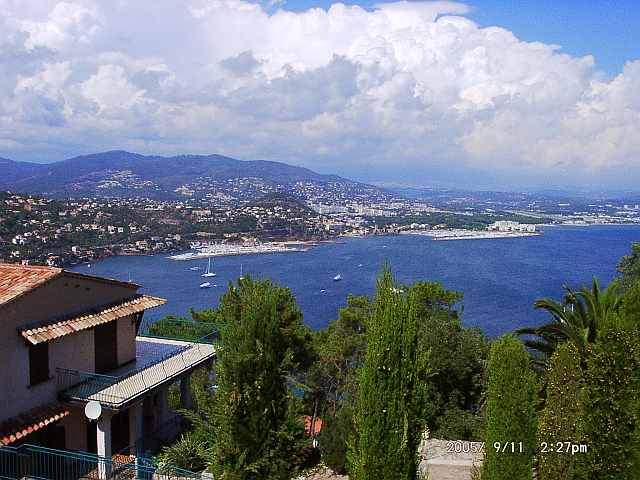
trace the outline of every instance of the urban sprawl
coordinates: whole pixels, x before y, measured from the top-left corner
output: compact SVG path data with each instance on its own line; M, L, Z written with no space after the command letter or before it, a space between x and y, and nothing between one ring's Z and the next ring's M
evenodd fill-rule
M572 212L570 204L556 204L562 211L534 204L486 204L449 199L445 204L410 198L365 185L324 182L298 182L284 187L252 178L237 178L221 183L208 179L176 188L177 199L163 200L144 198L106 198L94 197L61 199L7 192L0 193L0 261L61 266L93 261L112 255L144 255L218 246L221 254L255 253L286 250L292 242L319 242L342 236L405 234L422 234L437 239L493 238L539 234L539 225L556 224L579 225L640 222L640 207L635 204L591 204Z

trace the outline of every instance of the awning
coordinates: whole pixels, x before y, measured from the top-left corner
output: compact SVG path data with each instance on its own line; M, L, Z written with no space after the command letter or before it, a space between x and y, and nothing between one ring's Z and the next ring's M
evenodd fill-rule
M53 340L57 338L116 320L120 318L141 312L148 309L162 305L167 301L164 299L146 295L141 295L135 298L101 310L53 323L47 324L34 328L21 330L21 335L29 342L34 345Z
M69 410L63 405L59 403L55 403L35 408L19 415L4 422L0 423L0 444L5 446L15 442L40 429L69 415Z

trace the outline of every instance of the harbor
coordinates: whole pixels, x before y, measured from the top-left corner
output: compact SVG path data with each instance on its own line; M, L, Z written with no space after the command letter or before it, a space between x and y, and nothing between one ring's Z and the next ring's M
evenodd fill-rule
M372 295L380 268L388 261L401 284L409 284L418 280L442 282L446 288L464 292L465 325L482 327L490 335L498 335L518 327L537 325L544 317L541 312L529 308L537 298L558 298L558 285L565 284L575 288L590 283L593 275L608 283L616 273L615 266L619 258L628 252L630 243L639 239L640 226L614 226L582 228L559 226L545 229L542 236L509 240L459 241L432 241L426 237L413 235L375 236L356 238L343 237L339 241L319 243L304 254L245 255L212 257L210 272L216 273L215 277L202 277L208 266L208 258L202 258L187 262L169 260L166 254L147 256L114 256L91 264L91 269L84 264L74 267L74 271L134 282L168 300L167 304L153 309L148 315L154 319L167 315L188 316L191 307L197 311L215 307L231 282L235 284L240 277L270 279L280 285L291 289L304 315L305 322L313 328L323 328L339 315L339 309L345 306L348 295ZM209 282L211 288L200 288L201 284ZM333 280L340 273L340 281Z
M499 231L478 231L462 229L440 229L438 230L408 230L399 232L404 235L413 235L426 236L438 241L451 240L468 240L491 239L515 238L537 236L542 234L539 232L517 232L511 231L507 232Z
M212 257L260 254L269 253L284 253L303 252L307 251L315 245L315 242L289 242L255 242L239 244L226 244L222 243L202 244L192 244L191 251L170 256L167 258L177 261L187 261Z

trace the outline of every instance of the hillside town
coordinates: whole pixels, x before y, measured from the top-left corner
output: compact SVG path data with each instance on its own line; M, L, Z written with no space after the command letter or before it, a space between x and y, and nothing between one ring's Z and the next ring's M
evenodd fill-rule
M162 200L145 197L89 197L61 199L7 192L0 194L0 261L62 266L94 261L111 255L144 255L184 251L194 244L219 243L242 245L270 242L296 241L315 242L343 236L359 236L430 232L433 238L485 238L476 234L470 236L465 230L491 232L495 234L535 234L540 230L534 225L547 224L579 225L640 222L640 211L636 205L592 205L591 209L562 214L528 210L517 204L493 202L492 209L481 203L462 207L452 200L448 206L413 198L407 198L363 184L338 182L331 183L298 182L286 193L277 192L285 188L254 178L239 178L224 182L224 188L211 180L183 187L180 199Z

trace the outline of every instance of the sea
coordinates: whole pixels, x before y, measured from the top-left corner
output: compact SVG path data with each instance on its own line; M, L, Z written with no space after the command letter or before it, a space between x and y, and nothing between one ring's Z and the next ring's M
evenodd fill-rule
M242 269L244 275L260 278L268 278L292 291L303 313L305 323L314 329L321 329L338 316L340 308L345 306L349 294L370 296L374 293L376 278L383 264L388 261L397 281L407 284L417 281L438 281L449 289L463 292L463 323L467 326L481 327L486 334L493 337L520 327L537 325L546 320L546 314L533 308L534 300L545 297L561 300L564 286L575 288L590 284L595 275L604 285L614 278L618 260L630 251L632 241L640 242L640 225L605 225L599 226L557 226L543 227L543 234L539 236L516 238L437 241L425 236L409 235L342 238L335 242L321 244L305 252L245 255L214 258L212 269L218 276L206 279L200 278L206 266L206 260L176 261L169 259L167 255L111 257L90 265L77 265L74 271L134 282L142 286L141 292L167 298L166 305L146 312L145 316L155 320L166 315L187 316L191 308L198 310L215 307L230 283L236 281ZM198 288L206 280L214 286L207 289ZM342 281L332 281L339 273ZM196 272L190 267L201 267Z

